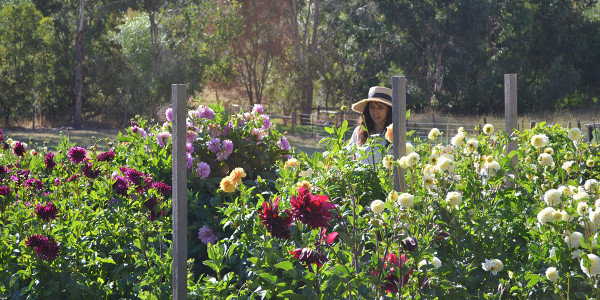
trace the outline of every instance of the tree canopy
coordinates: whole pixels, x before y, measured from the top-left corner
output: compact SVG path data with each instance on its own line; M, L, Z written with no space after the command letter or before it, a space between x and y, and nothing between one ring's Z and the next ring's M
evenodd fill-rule
M391 75L406 75L409 83L408 105L415 110L425 109L473 114L492 114L503 112L503 73L517 73L519 80L519 111L524 113L543 107L553 110L597 106L600 81L600 3L590 0L458 0L352 0L226 1L190 0L186 1L124 0L113 1L91 0L0 0L0 90L0 118L7 127L12 120L29 118L33 108L51 125L78 124L78 114L84 124L124 125L135 114L156 118L157 107L169 103L171 83L186 83L193 94L207 88L239 90L238 104L270 103L272 111L280 107L284 114L296 109L308 114L314 106L329 107L348 105L365 96L371 85L391 86Z

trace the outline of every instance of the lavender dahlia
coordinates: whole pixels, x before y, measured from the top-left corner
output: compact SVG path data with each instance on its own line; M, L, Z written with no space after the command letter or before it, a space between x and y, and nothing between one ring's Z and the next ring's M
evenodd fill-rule
M162 147L165 147L171 137L171 134L167 132L161 132L156 135L156 140L158 144Z
M198 236L202 243L208 244L210 243L213 244L217 241L217 237L216 236L210 228L205 225L203 227L199 229L198 234Z
M201 162L197 164L197 169L196 167L197 174L200 179L204 179L208 177L210 174L210 167L207 163L203 162Z
M82 162L85 158L87 154L87 152L84 148L80 147L72 147L68 152L68 156L70 160L74 163L78 163Z

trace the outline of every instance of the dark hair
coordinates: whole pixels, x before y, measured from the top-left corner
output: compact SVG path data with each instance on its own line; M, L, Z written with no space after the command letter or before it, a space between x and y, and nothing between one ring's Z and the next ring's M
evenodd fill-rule
M375 125L373 120L370 115L369 105L367 104L364 109L362 117L359 125L360 127L358 134L358 145L363 145L366 141L370 134L376 134L379 132L375 132ZM386 118L385 127L389 126L392 122L392 109L388 106L389 107ZM367 128L367 132L363 128L363 126Z

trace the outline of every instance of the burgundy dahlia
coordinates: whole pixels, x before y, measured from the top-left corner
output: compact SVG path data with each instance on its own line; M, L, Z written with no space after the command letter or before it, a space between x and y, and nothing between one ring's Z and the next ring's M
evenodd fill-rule
M0 196L4 196L6 197L11 194L11 189L7 186L0 186Z
M85 162L82 167L82 169L84 176L90 178L90 179L94 179L98 177L101 173L101 170L97 169L93 169L92 164L89 162Z
M23 143L19 142L17 142L14 147L13 150L15 154L16 155L22 157L23 157L26 151L26 149Z
M57 256L60 251L60 249L56 241L52 237L48 237L41 235L34 235L28 237L26 242L26 246L34 248L37 257L43 260L51 261L55 260Z
M68 152L68 156L70 160L74 163L78 163L82 162L85 158L87 154L87 152L84 148L80 147L72 147Z
M152 183L152 187L156 189L163 197L167 197L171 196L172 191L172 187L169 185L163 182L158 181Z
M109 162L113 160L115 156L115 152L112 150L109 151L100 153L97 158L98 161L105 161Z
M4 136L1 128L0 130L0 142L4 141Z
M296 258L301 262L306 264L307 266L314 263L319 267L324 263L330 260L327 257L319 251L308 248L297 248L290 252Z
M259 216L262 220L262 223L270 233L274 237L282 239L286 239L290 238L291 234L289 227L292 221L292 216L291 212L287 209L284 213L284 217L279 215L279 198L277 197L273 203L269 202L263 202L262 207L262 212L261 210Z
M114 188L116 193L125 196L127 196L128 185L124 178L118 175L114 178L116 179L114 183L113 184L113 188Z
M7 167L3 166L0 165L0 176L1 178L4 174L8 174L9 173L9 169Z
M126 179L132 183L137 186L141 186L142 182L144 182L145 181L144 174L141 172L131 168L124 167L120 167L121 172L125 175Z
M3 150L8 150L10 147L5 141L3 145Z
M30 188L35 188L36 190L40 190L43 188L43 184L41 180L34 178L30 178L25 181L25 185Z
M158 211L159 212L153 210L149 211L149 215L148 217L150 221L154 221L160 218L165 216L165 214L164 210Z
M156 197L152 197L150 198L144 202L144 205L148 210L152 211L157 203L158 203L158 199Z
M58 214L58 208L51 202L49 202L45 205L37 204L35 208L35 212L36 216L46 222L56 218Z
M313 228L324 227L328 226L328 221L332 218L332 214L329 210L336 207L330 202L328 197L324 195L313 195L308 191L310 190L303 187L298 188L299 196L292 196L291 201L293 216L297 219Z
M50 152L46 154L44 160L46 167L48 170L52 170L56 165L56 164L53 159L55 155L55 154Z

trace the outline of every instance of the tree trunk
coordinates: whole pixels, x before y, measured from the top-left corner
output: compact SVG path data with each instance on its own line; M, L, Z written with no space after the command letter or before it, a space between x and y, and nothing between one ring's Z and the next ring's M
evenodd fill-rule
M154 12L149 12L150 27L151 35L151 39L154 62L153 79L153 89L151 97L151 118L156 119L157 113L158 92L159 84L158 82L160 73L161 63L162 58L158 30L158 25L156 21Z
M76 63L75 86L75 100L74 121L73 125L75 129L80 129L82 125L82 118L83 84L83 61L85 54L83 39L85 10L84 9L85 4L85 0L80 0L80 4L79 19L76 38Z

